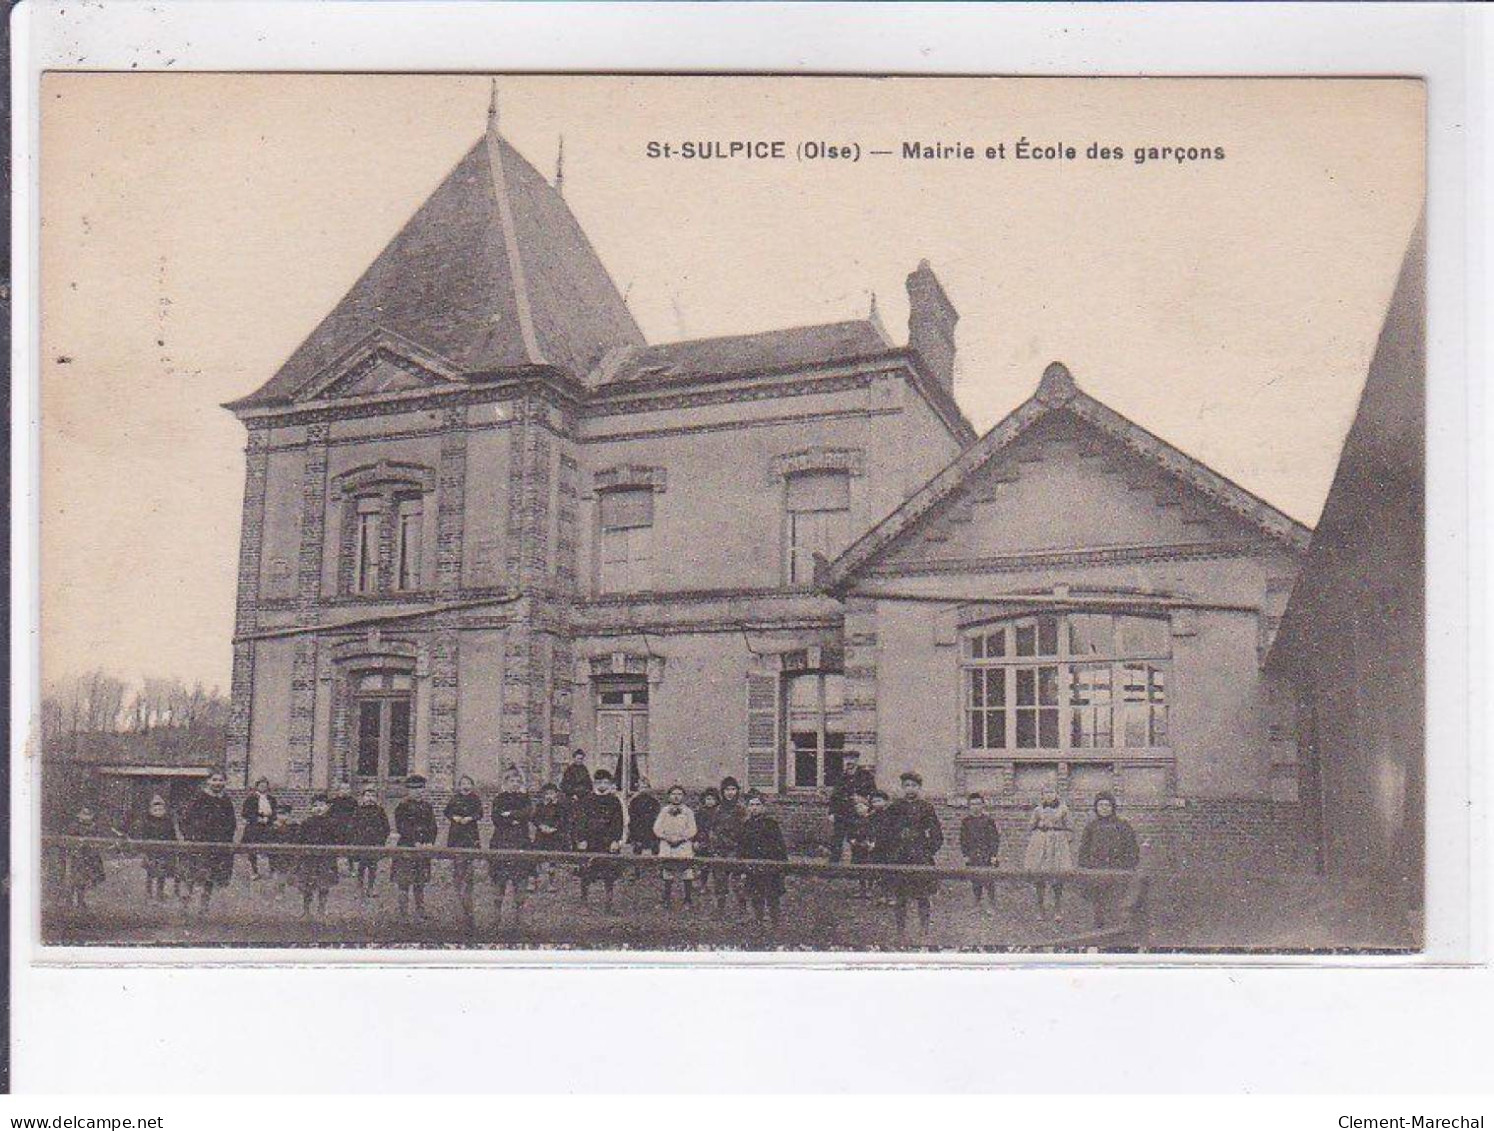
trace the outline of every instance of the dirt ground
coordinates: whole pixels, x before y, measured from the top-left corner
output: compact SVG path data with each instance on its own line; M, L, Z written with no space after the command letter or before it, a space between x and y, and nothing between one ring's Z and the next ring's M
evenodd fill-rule
M514 924L511 905L498 918L489 884L478 883L476 930L464 930L446 864L439 862L426 900L430 919L401 921L384 864L375 898L363 899L345 874L332 891L325 920L303 920L299 892L268 879L250 883L246 860L238 859L231 887L216 894L206 917L170 896L164 904L147 901L143 871L136 860L106 860L107 880L89 894L87 910L69 909L56 891L49 891L43 914L43 941L61 945L483 948L690 949L769 951L789 949L880 951L924 950L999 951L1091 950L1092 909L1082 895L1067 893L1062 921L1039 917L1031 887L1017 884L998 886L995 905L976 908L968 885L947 880L933 900L933 927L925 937L912 920L906 941L898 941L891 906L857 897L855 881L789 879L781 926L759 925L731 899L723 913L697 892L693 906L664 909L657 872L619 882L613 913L603 911L600 886L583 905L574 875L558 875L558 891L543 890L528 897L522 922ZM1149 950L1405 949L1415 942L1406 930L1379 922L1381 903L1372 892L1342 891L1316 876L1158 877L1153 881L1148 933L1142 946ZM1136 936L1110 940L1105 948L1135 949Z

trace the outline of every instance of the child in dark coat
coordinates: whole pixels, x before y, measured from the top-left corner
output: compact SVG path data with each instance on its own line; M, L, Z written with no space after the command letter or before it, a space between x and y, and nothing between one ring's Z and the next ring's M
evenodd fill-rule
M262 843L269 844L294 844L299 842L300 823L295 820L294 806L288 802L281 802L277 809L275 820L270 833ZM270 854L269 859L269 871L275 882L274 899L278 901L283 898L288 883L294 874L295 858L288 854Z
M740 858L747 860L787 861L788 853L779 823L767 813L763 796L754 790L748 797L745 820L742 827L739 851ZM781 919L781 902L785 889L784 874L778 871L751 871L746 874L744 886L756 921L761 924L766 913L775 928Z
M177 875L177 855L168 849L143 849L142 857L147 883L147 899L164 903L166 882ZM151 841L178 841L180 837L174 820L171 816L165 798L155 794L150 800L147 812L140 820L133 832L137 839Z
M208 778L202 791L197 794L186 808L181 821L183 841L217 843L232 846L237 830L237 816L233 802L225 795L226 779L223 773L214 771ZM183 854L188 878L188 896L193 887L200 892L200 910L206 913L213 889L226 887L232 878L234 858L230 849L221 851L197 851Z
M407 795L395 808L394 821L399 847L419 847L435 844L437 837L437 822L433 808L424 796L426 781L423 775L413 774L406 778ZM410 896L413 892L415 912L420 919L428 918L424 904L424 891L430 880L432 871L430 857L415 857L395 856L391 870L393 880L398 890L398 909L401 920L408 917Z
M480 822L484 811L472 777L464 775L459 779L457 792L450 798L444 810L444 815L448 822L447 846L451 848L480 848ZM453 884L458 898L463 922L469 929L475 925L474 888L474 861L470 858L457 857L452 859Z
M899 865L928 866L936 863L936 855L943 843L943 834L937 813L929 802L921 797L922 779L916 771L906 771L899 778L903 796L887 808L888 829L894 842L890 862ZM905 934L907 907L910 902L916 904L921 931L927 934L931 918L931 897L938 889L938 877L900 872L892 881L895 898L895 918L899 938Z
M1001 841L999 829L986 811L985 800L980 792L972 792L968 799L969 814L962 820L959 836L959 847L967 867L995 867ZM995 906L995 882L976 879L972 881L975 905L980 906L984 894L991 909Z
M1135 832L1128 822L1118 816L1115 797L1107 791L1097 795L1094 805L1095 818L1087 825L1081 838L1077 864L1078 868L1133 871L1139 866L1140 850ZM1105 927L1107 918L1113 917L1124 886L1123 880L1096 881L1091 890L1095 928Z
M871 802L868 796L854 795L852 815L846 825L845 832L850 851L850 862L854 865L867 865L871 863L874 841L871 834ZM856 898L864 900L872 897L874 885L873 878L867 875L859 877Z
M503 790L492 801L492 819L494 828L490 848L514 851L530 850L532 846L531 816L533 802L523 788L523 779L515 768L505 773ZM533 870L533 864L511 859L493 859L489 864L490 878L494 886L495 909L501 920L505 889L511 890L514 920L516 924L521 919L527 881Z
M381 846L386 845L391 828L389 818L379 801L376 790L371 786L364 789L359 803L349 823L349 842L356 845ZM376 855L358 855L353 858L357 888L363 898L373 898L380 858Z
M325 918L329 892L338 881L338 862L334 855L317 853L300 855L295 858L297 885L302 895L302 918L311 918L314 901L317 918ZM312 799L310 815L299 829L298 843L305 845L336 845L342 842L342 823L330 814L329 798L324 794L318 794Z
M870 810L867 823L867 837L870 845L869 862L875 864L892 863L894 843L888 815L889 795L879 789L870 794ZM874 886L879 893L878 902L890 906L893 901L888 877L882 875L874 878Z
M568 810L556 785L549 783L542 788L539 800L534 806L531 816L534 832L532 846L536 851L551 852L564 852L570 850L570 823ZM551 893L557 890L557 865L551 861L541 861L538 866L538 874Z
M739 857L740 839L746 814L740 796L740 784L733 776L727 776L722 779L720 789L720 807L712 822L711 833L712 855L724 858ZM713 869L717 914L725 912L732 885L736 884L739 909L745 913L747 900L742 877L725 867Z
M575 831L575 850L582 852L615 856L619 851L627 828L623 801L614 791L612 776L605 771L599 771L595 778L594 792L588 797L580 811L580 820ZM612 911L614 886L622 868L618 862L608 859L590 859L580 869L580 898L586 902L592 882L602 882L605 890L604 910Z
M658 855L659 839L655 832L655 824L662 808L659 798L652 793L649 781L639 778L636 792L629 803L627 814L627 839L633 855ZM633 874L636 880L641 874L641 867L635 866Z
M105 881L106 874L101 853L96 845L69 847L66 856L66 871L69 902L79 910L87 910L87 892ZM69 834L80 837L97 837L103 835L91 806L85 805L79 809Z

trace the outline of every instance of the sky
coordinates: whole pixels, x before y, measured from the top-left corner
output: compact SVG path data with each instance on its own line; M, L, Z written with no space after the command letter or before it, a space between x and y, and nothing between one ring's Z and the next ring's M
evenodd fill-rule
M1318 518L1424 189L1424 87L1407 80L919 79L509 76L497 80L503 134L548 177L563 134L565 195L651 342L863 317L873 297L894 341L906 341L906 274L928 258L960 313L956 397L981 432L1031 394L1046 363L1062 359L1084 390L1303 522ZM41 284L42 638L44 679L100 665L130 680L150 675L228 686L244 463L244 429L221 405L267 381L483 131L491 87L487 76L57 74L43 79ZM784 140L786 161L651 159L648 142ZM904 141L975 145L975 161L907 161L899 155ZM1135 163L1136 146L1223 147L1223 159ZM861 145L860 161L795 161L799 142ZM1017 160L1014 143L1074 145L1077 160ZM1124 151L1120 161L1083 159L1092 141ZM986 161L985 146L1001 143L1009 157Z

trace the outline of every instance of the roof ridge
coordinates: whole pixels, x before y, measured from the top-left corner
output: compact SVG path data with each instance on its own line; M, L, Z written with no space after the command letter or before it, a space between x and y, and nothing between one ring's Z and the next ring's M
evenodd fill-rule
M496 111L491 111L484 141L487 150L488 164L505 253L508 260L522 342L529 361L538 364L546 363L535 332L525 268L514 221L512 205L503 165L502 139L498 132Z

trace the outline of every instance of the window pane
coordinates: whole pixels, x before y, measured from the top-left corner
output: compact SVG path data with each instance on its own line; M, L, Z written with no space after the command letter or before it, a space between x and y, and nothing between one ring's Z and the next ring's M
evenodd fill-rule
M409 699L396 699L389 701L390 726L389 745L389 776L395 779L409 774L409 759L411 720L411 705Z
M377 587L377 578L379 515L375 513L363 513L358 516L355 574L355 591L361 594L374 591Z
M1058 701L1058 668L1054 666L1046 666L1038 669L1039 681L1039 702L1043 705L1056 705Z
M1007 634L1005 629L1001 629L987 635L986 642L986 648L987 656L991 658L997 658L1006 656L1006 638Z
M819 471L797 474L789 477L787 484L787 506L790 511L798 513L810 512L843 511L849 509L849 478L847 473L839 471Z
M358 703L358 729L357 772L360 777L376 777L379 773L380 702L376 700L365 700Z
M653 507L654 497L652 489L629 489L603 492L598 498L602 530L617 530L651 526L653 522Z
M421 571L421 542L422 514L419 502L405 502L400 507L397 554L397 584L399 589L408 590L419 588Z
M1006 683L1007 673L1005 669L997 668L986 670L986 706L991 707L1004 707L1006 698Z
M407 691L412 689L413 683L413 678L409 675L396 674L390 677L390 686L395 690L400 690Z
M1058 724L1059 714L1057 708L1042 708L1037 713L1039 717L1039 745L1044 748L1056 748L1058 744L1059 728Z
M1021 668L1016 670L1016 702L1018 706L1028 706L1036 703L1036 670L1032 668Z
M1110 747L1112 728L1111 700L1112 694L1111 682L1112 670L1109 664L1076 665L1070 672L1070 704L1072 708L1070 728L1070 745L1077 748Z
M969 711L970 729L969 745L973 749L981 749L986 747L985 712L978 710Z
M796 731L791 734L794 757L794 786L810 788L818 786L818 735L814 732L804 732Z
M1032 624L1017 625L1015 629L1016 647L1016 655L1020 657L1029 657L1036 654L1036 645L1037 635L1036 626Z
M1040 616L1037 621L1038 635L1038 654L1044 656L1056 656L1058 651L1058 620L1056 616Z
M828 787L833 787L839 783L843 775L845 738L844 734L827 731L825 735L825 747L823 759L823 784Z
M1114 618L1106 614L1071 614L1067 617L1069 633L1069 653L1074 656L1102 656L1109 657L1115 655L1115 639Z
M969 689L969 707L978 708L985 706L985 672L978 670L967 672L967 682Z
M986 732L988 748L1005 748L1007 744L1006 733L1006 710L987 710L986 715Z
M1020 749L1027 749L1034 748L1037 744L1037 731L1035 711L1030 708L1017 710L1016 725L1016 746Z
M838 714L843 711L844 703L844 677L839 674L825 674L823 677L825 706L827 714Z
M978 659L984 658L985 654L985 637L982 635L977 635L967 639L967 649L971 657Z

